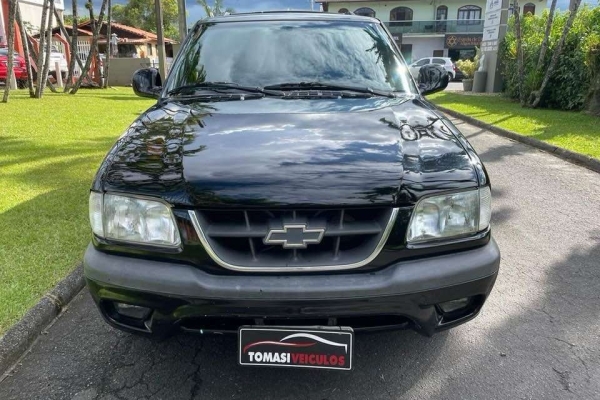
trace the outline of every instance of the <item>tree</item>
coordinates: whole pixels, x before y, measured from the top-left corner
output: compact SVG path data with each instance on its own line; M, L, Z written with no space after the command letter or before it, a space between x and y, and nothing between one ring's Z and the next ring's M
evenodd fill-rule
M87 16L79 17L77 14L77 10L73 9L71 14L64 14L63 17L64 24L68 25L73 26L75 21L79 23L83 23L89 21L89 17ZM77 4L77 0L75 0L76 5Z
M88 74L90 69L92 60L98 57L98 41L103 21L108 0L103 0L97 22L94 17L93 8L93 4L91 0L87 0L86 7L88 9L92 23L92 41L89 53L84 66L78 79L69 94L76 94L80 87L84 79Z
M8 31L8 55L7 70L7 74L4 93L2 102L6 103L8 102L12 77L13 75L14 53L14 46L15 30L14 28L16 16L16 0L9 0Z
M208 4L208 0L197 0L198 4L202 6L205 12L208 17L220 16L226 13L234 13L235 11L234 9L229 7L227 8L223 8L223 0L214 0L214 4L212 7Z
M16 19L20 32L22 38L24 50L24 55L28 78L27 79L27 84L29 92L31 98L35 97L35 89L33 83L33 74L31 62L31 57L29 40L27 27L21 16L20 7L18 0L16 0L15 4L16 12Z
M112 19L114 22L139 28L153 33L157 33L156 21L155 4L154 0L131 0L126 4L116 4L112 6ZM178 7L177 0L162 0L161 2L163 13L164 32L166 37L177 40L179 38L178 23Z
M521 106L525 106L525 96L523 84L524 76L524 60L522 40L521 18L520 11L520 6L518 0L515 0L513 5L514 9L515 24L517 47L518 73L518 78L519 98Z
M45 47L41 45L38 51L44 56L43 68L38 68L38 86L35 93L37 98L41 98L48 80L50 65L50 58L52 43L52 25L54 9L54 0L47 0L48 6L44 8L48 13L49 17L47 23L46 31L40 31L40 38L45 35L46 36L45 43L46 43ZM61 70L58 70L54 73L59 74ZM41 25L41 29L43 29L44 25ZM42 60L42 57L38 58Z
M537 70L541 70L543 65L548 46L549 40L550 35L557 3L557 0L552 0L552 1L546 26L544 37L542 42L539 56L537 66Z
M531 100L530 105L534 108L538 107L544 91L555 69L560 56L567 36L572 26L582 0L571 0L570 3L569 10L570 14L564 27L558 43L554 51L549 65L546 71L542 82L539 89L537 91L533 91L530 97Z

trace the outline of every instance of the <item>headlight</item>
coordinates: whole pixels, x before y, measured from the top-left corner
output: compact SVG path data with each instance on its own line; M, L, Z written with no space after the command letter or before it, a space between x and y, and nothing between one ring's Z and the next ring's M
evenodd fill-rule
M489 186L481 189L431 197L421 199L414 209L407 235L408 243L424 242L470 235L487 229L490 223L491 213L491 194Z
M97 236L109 239L128 242L164 246L180 246L180 237L173 218L170 208L162 202L125 196L109 194L104 195L91 191L89 203L89 213L92 230Z

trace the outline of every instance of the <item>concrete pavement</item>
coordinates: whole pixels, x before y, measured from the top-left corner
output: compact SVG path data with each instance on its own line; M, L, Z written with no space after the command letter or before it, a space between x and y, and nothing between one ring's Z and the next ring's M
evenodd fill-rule
M479 317L465 325L427 339L409 331L358 335L356 346L355 370L348 373L291 369L243 368L236 365L236 341L234 337L202 337L181 335L159 344L113 330L102 321L85 289L71 304L66 312L39 340L13 373L0 383L0 399L237 399L508 399L599 399L600 392L600 175L519 143L513 142L477 128L455 121L481 155L491 176L494 196L493 233L502 251L501 271L493 292Z

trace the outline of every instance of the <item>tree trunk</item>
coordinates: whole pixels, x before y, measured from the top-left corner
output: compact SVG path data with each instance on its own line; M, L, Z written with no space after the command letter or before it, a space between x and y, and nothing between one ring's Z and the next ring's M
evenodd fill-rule
M519 99L522 107L525 105L525 96L523 84L524 78L524 66L523 53L522 38L521 21L520 10L518 0L515 0L513 5L514 9L515 21L516 38L517 46L517 53L518 81Z
M9 98L10 88L11 84L10 83L13 75L14 61L14 48L15 28L14 30L15 21L16 7L15 0L9 0L8 27L8 54L7 73L4 93L2 102L7 103Z
M22 38L24 49L24 55L26 66L28 76L27 81L30 97L35 97L35 90L33 82L33 74L31 62L31 54L29 44L29 40L28 33L23 23L18 0L17 0L15 4L16 12L16 19Z
M57 19L60 30L63 35L68 42L71 43L71 37L68 33L63 23L60 19L58 12L55 7L54 12L55 18ZM80 68L83 68L83 64L80 59L76 51L75 50L75 55L74 59L77 64L78 64Z
M112 49L111 31L112 17L112 1L108 0L107 23L107 32L106 36L107 40L106 52L104 70L104 83L103 87L108 88L109 71L111 55L112 55L111 49Z
M570 5L570 14L564 27L560 38L555 49L554 49L552 57L539 90L532 93L533 101L531 105L534 109L538 106L541 100L544 91L555 69L563 48L567 36L570 30L582 0L571 0Z
M589 51L591 52L588 56L590 60L593 73L591 88L588 99L587 104L587 111L593 115L600 116L600 45L597 46Z
M37 97L40 98L42 97L46 84L48 80L50 64L50 58L52 42L52 25L54 5L54 0L49 0L48 18L46 30L45 34L46 36L46 51L47 52L43 53L45 58L43 68L42 79L42 83L40 87L38 87ZM42 31L40 31L40 39L42 36ZM60 69L54 72L60 73ZM54 86L48 85L52 88ZM39 70L38 73L39 76Z
M46 37L42 34L47 24L48 8L50 0L44 0L42 10L42 14L40 28L40 35L38 47L37 64L37 80L35 96L37 98L41 97L40 93L42 84L42 79L43 75L42 72L44 65L44 47L45 39Z
M80 76L72 89L71 88L70 94L75 94L79 89L84 78L88 74L91 64L91 62L96 52L99 34L103 22L106 6L107 4L107 0L103 0L97 24L94 18L93 9L91 2L92 1L88 1L89 10L93 28L92 44L85 64Z
M545 33L541 45L540 52L537 64L537 73L542 69L545 57L547 50L549 39L553 22L554 13L556 8L557 0L552 0L548 18L546 25Z
M64 87L64 92L66 93L72 85L72 83L74 76L75 64L76 60L79 61L81 71L83 69L77 53L78 27L78 13L77 9L78 7L77 0L72 0L72 16L73 20L72 29L72 35L70 41L70 60L68 72L67 81Z

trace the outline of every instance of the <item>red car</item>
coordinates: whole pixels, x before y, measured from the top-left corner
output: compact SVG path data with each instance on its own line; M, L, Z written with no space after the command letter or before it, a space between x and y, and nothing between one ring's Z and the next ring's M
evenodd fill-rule
M13 68L17 82L18 87L22 88L26 87L28 74L27 73L25 59L18 54L19 53L14 53L14 63ZM4 81L5 83L7 80L7 75L8 53L8 49L4 48L0 48L0 82Z

